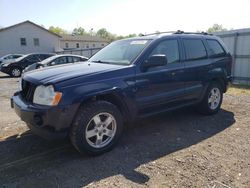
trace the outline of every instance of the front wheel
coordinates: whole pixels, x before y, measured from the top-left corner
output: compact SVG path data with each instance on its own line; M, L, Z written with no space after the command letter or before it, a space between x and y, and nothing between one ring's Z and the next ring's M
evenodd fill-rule
M97 101L95 102L89 103L85 105L81 106L75 118L71 128L70 137L72 143L77 150L81 153L86 153L92 155L98 155L108 151L112 149L117 142L120 136L122 131L123 125L122 117L120 112L115 105L105 101Z
M216 82L212 82L208 88L202 101L199 106L199 112L200 112L207 115L211 115L217 113L220 109L222 102L223 98L223 94L222 89L220 84Z
M15 67L11 69L10 75L13 77L20 77L22 73L22 71L19 67Z

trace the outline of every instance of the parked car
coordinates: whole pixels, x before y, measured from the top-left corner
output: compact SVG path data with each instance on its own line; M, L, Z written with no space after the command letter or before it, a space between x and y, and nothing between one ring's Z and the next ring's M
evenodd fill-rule
M45 67L59 65L73 63L79 62L83 62L87 60L88 60L88 58L83 56L68 54L64 54L62 55L56 55L48 58L40 62L35 63L25 68L23 72L25 73L26 72L40 68L44 68Z
M33 54L28 54L9 62L3 63L2 63L0 67L0 71L10 75L10 76L15 77L20 77L23 70L28 66L34 63L39 62L45 59L54 55L56 54L50 53L31 53Z
M200 113L210 115L218 112L222 103L223 95L227 90L228 84L231 78L231 72L232 58L228 50L219 38L205 33L197 34L189 34L182 32L178 32L171 34L159 34L115 41L98 52L86 62L67 66L59 66L53 69L39 70L28 72L22 79L22 89L12 97L11 103L16 112L34 133L47 138L52 138L69 136L73 145L79 152L97 155L107 151L114 147L121 135L124 123L156 114L192 105L198 109Z
M1 57L0 60L0 64L4 62L6 62L10 61L14 59L16 59L24 55L22 54L8 54L6 55Z

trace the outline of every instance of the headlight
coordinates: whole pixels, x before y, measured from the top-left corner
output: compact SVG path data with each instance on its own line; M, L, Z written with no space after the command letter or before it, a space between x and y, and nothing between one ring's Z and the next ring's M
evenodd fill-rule
M36 87L33 98L33 102L37 104L53 106L55 106L60 102L62 95L62 93L60 92L56 92L54 91L54 87L52 85L46 86L41 85L41 86Z

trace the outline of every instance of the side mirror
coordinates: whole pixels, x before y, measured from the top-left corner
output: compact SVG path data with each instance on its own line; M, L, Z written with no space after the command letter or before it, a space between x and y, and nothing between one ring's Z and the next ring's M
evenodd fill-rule
M163 66L167 64L167 59L166 55L162 54L158 54L151 56L148 60L147 59L143 65L144 69L151 68L149 67Z
M49 64L52 65L52 66L56 64L54 61Z

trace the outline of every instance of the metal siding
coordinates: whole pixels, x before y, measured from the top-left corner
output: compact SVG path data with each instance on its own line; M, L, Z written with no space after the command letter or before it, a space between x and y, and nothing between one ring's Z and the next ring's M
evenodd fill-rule
M246 29L248 30L241 30L224 32L220 34L215 34L220 37L222 37L221 38L235 59L235 61L232 74L233 74L234 80L233 82L239 84L250 84L250 33L250 29ZM236 45L234 44L235 42L236 40Z
M237 47L237 49L236 54L239 55L250 55L250 35L248 36L238 36Z
M225 43L228 48L228 49L231 53L232 54L233 54L234 42L234 38L232 37L225 37L221 38L224 43Z

